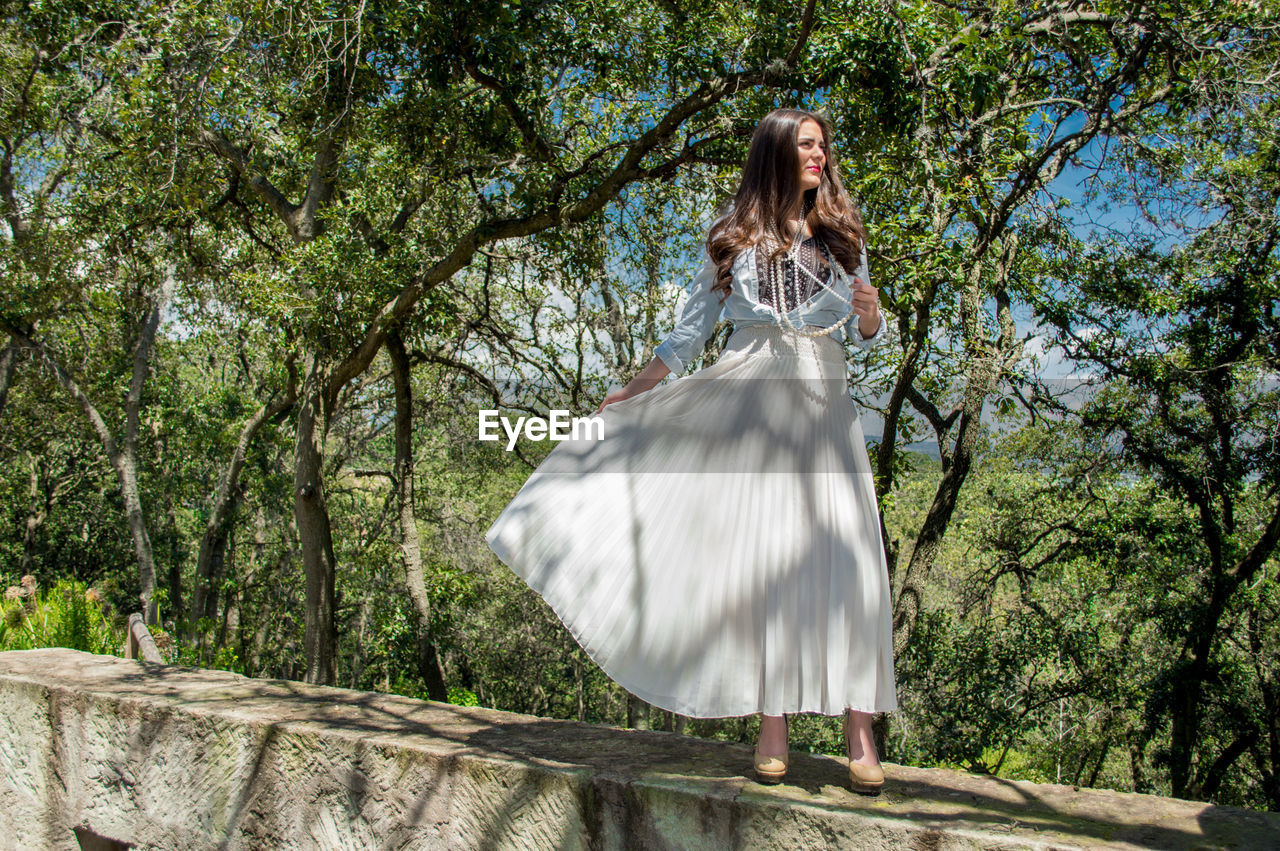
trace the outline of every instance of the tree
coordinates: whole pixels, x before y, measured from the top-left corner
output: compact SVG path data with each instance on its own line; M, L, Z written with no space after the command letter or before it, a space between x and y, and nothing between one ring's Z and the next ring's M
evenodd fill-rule
M1236 761L1252 752L1273 806L1277 779L1276 682L1263 663L1270 644L1260 638L1276 621L1275 611L1252 583L1275 557L1280 539L1280 386L1280 330L1277 243L1280 237L1280 153L1273 134L1277 104L1274 55L1229 67L1230 74L1205 75L1191 93L1184 124L1140 123L1124 150L1126 170L1110 191L1143 212L1144 229L1087 245L1055 221L1055 296L1036 303L1070 357L1096 371L1102 385L1079 414L1085 427L1116 437L1123 462L1153 478L1185 504L1199 540L1190 596L1170 605L1167 627L1179 648L1177 664L1156 686L1149 726L1167 717L1173 725L1167 758L1176 797L1213 798ZM1227 646L1243 619L1252 636L1253 666L1234 664ZM1224 721L1217 736L1205 735L1211 715ZM1258 717L1257 697L1268 710Z
M323 477L324 442L345 389L367 369L397 324L421 322L449 306L448 284L486 245L588 220L634 181L668 176L717 141L716 107L741 89L787 82L812 27L813 2L798 22L775 34L771 17L736 23L725 9L695 27L670 7L496 3L409 10L398 4L353 7L336 19L318 7L260 11L229 4L235 14L168 63L176 91L191 90L198 79L209 103L185 105L195 134L182 142L213 154L226 167L226 193L263 213L253 221L254 234L279 228L292 246L276 245L278 264L255 282L290 304L289 314L270 317L298 350L300 384L295 413L294 512L306 565L308 681L332 682L334 674L334 548ZM737 68L727 59L743 26L764 37ZM665 91L628 103L621 93L649 88L658 76ZM632 51L625 45L643 37L652 48ZM705 57L701 64L684 61L688 50Z
M884 8L880 18L847 26L814 54L819 66L834 68L833 99L851 177L849 183L874 224L871 273L897 326L900 351L892 359L893 374L868 387L868 394L887 388L884 435L875 456L876 485L883 498L894 491L901 443L913 440L921 419L938 442L943 471L924 521L905 545L881 519L891 576L895 584L895 651L900 657L908 648L924 595L981 442L979 424L989 400L1014 398L1026 336L1018 334L1014 308L1059 297L1038 288L1044 233L1033 225L1043 208L1060 203L1052 183L1076 156L1137 135L1136 127L1181 121L1193 80L1236 71L1238 65L1267 55L1269 24L1248 10L1203 7L1201 14L1165 15L1158 7L1070 3L1034 10L1016 6L955 7L923 2Z

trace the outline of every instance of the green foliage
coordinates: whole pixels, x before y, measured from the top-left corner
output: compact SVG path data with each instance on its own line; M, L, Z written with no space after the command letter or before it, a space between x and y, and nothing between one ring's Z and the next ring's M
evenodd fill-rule
M123 646L124 631L111 623L103 609L101 593L75 580L60 580L51 588L41 591L32 577L28 575L21 584L9 586L0 609L0 650L17 650L60 647L113 656Z
M460 687L451 687L448 691L448 702L455 705L462 706L479 706L479 700L476 694L468 689Z
M322 397L323 484L334 537L338 684L425 697L433 649L451 702L749 741L757 720L680 720L637 706L593 665L542 600L493 558L481 536L550 445L521 445L515 454L475 440L476 408L588 410L650 357L692 272L703 226L731 191L757 119L776 105L818 105L832 117L843 175L869 226L873 281L903 345L880 348L853 385L869 401L899 381L913 334L920 343L880 505L900 581L950 465L905 451L974 394L998 414L999 435L976 410L965 427L979 445L923 587L921 620L898 664L902 712L890 717L889 759L1030 778L1189 794L1273 809L1278 610L1274 551L1231 579L1274 515L1277 474L1276 323L1274 34L1245 4L1102 5L1045 11L1011 3L974 10L935 3L822 2L796 71L707 106L633 163L622 152L679 102L730 74L777 66L798 32L794 3L711 4L692 16L665 2L367 3L336 16L328 3L217 2L165 5L25 3L0 24L0 122L4 127L1 332L31 334L49 353L13 346L0 411L0 565L54 587L5 600L0 647L64 644L109 653L121 643L108 620L139 608L137 556L108 442L50 370L55 360L77 381L119 448L141 316L161 304L164 324L139 389L138 492L159 575L157 637L177 661L287 679L305 676L303 541L293 517L297 409L284 404L249 437L222 529L207 529L248 422L395 325L410 350L417 515L429 612L420 614L407 590L391 467L394 408L386 359L380 354ZM1053 325L1065 356L1107 378L1083 410L1051 404L1039 361L1017 357L1032 321ZM839 720L805 716L791 726L795 749L840 753ZM1173 788L1179 766L1206 766L1241 742L1247 750L1209 786ZM565 217L619 168L654 171L620 187L590 216ZM1069 216L1100 212L1121 202L1135 233L1089 232ZM1097 190L1067 198L1055 180L1097 155ZM1193 753L1172 745L1173 719L1189 704L1202 720ZM212 539L204 610L192 610L198 556ZM526 216L533 224L510 239L486 243L498 227ZM1184 684L1198 676L1207 688L1188 704ZM106 609L83 598L92 579Z

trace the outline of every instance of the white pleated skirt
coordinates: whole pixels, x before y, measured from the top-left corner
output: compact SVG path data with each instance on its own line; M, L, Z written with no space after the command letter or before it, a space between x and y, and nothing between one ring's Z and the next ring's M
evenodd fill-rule
M716 364L604 409L603 436L582 434L559 442L489 529L485 538L496 555L543 597L599 668L629 692L662 709L699 718L792 713L842 714L846 708L870 712L896 710L890 593L873 481L857 410L848 392L843 348L833 338L798 339L775 327L752 325L735 330Z

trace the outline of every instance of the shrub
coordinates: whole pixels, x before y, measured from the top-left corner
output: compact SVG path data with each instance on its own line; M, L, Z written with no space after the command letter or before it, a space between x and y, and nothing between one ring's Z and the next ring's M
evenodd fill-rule
M33 576L24 576L20 585L8 588L0 607L0 650L16 650L52 647L62 647L100 654L115 654L123 646L124 632L111 624L102 605L102 597L97 591L78 581L67 579L59 580L51 589L41 592Z

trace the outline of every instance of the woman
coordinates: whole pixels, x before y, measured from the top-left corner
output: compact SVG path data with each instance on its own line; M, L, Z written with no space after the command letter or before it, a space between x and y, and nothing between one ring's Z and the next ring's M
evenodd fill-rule
M844 714L851 786L860 791L878 791L884 780L871 732L873 712L896 710L888 581L871 470L857 413L848 393L842 337L867 350L884 338L887 326L867 277L864 229L835 168L828 123L814 112L779 108L757 125L732 209L708 231L705 260L674 330L656 349L654 359L622 389L607 394L599 409L604 438L578 437L558 443L486 534L492 550L545 599L600 668L634 695L660 708L697 718L763 714L754 768L760 780L781 781L787 769L786 713ZM658 389L668 372L679 374L703 348L722 313L735 327L717 363Z

